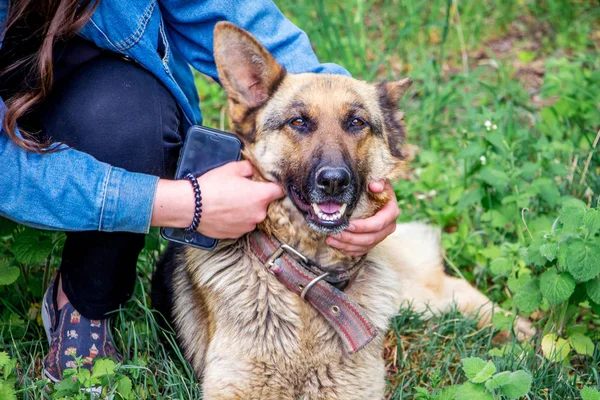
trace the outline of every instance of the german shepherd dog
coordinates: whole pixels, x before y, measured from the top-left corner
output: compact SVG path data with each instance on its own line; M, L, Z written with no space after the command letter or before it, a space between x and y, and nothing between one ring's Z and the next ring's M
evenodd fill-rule
M385 389L385 369L382 355L384 338L389 322L404 302L429 313L443 312L455 306L460 312L478 314L481 326L489 323L493 306L488 298L464 281L445 275L438 230L419 223L400 224L393 234L363 258L352 257L325 244L326 237L348 227L350 218L369 218L389 200L388 193L375 194L367 190L368 182L383 179L394 180L402 174L408 161L404 151L405 125L396 104L412 83L408 78L395 82L371 84L344 76L306 73L289 74L260 43L247 32L229 23L219 22L214 31L214 51L220 80L228 95L228 108L233 131L245 142L244 157L253 163L258 179L279 183L288 196L269 205L266 218L257 230L237 240L222 241L212 252L189 248L169 251L154 280L167 282L168 300L155 299L157 308L169 315L184 353L202 383L205 399L382 399ZM518 318L515 329L526 338L534 333L528 321Z

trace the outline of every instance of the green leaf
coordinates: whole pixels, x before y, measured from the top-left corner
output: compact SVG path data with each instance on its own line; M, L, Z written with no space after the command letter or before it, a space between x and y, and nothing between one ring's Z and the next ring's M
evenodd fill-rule
M596 234L600 228L600 212L596 209L590 209L585 213L584 220L584 224L590 235Z
M586 285L586 289L587 293L591 300L597 304L600 304L600 276L599 276L594 279L587 282Z
M526 264L533 264L537 266L543 266L548 262L547 258L542 255L540 251L541 247L545 245L546 241L541 237L536 237L527 248L527 253L525 258Z
M10 364L10 359L9 355L5 352L0 352L0 367L2 367Z
M510 273L512 270L512 265L510 261L506 258L498 258L494 260L493 260L490 265L490 269L493 275L495 276L504 275Z
M557 244L555 243L546 243L541 246L539 250L541 255L547 259L548 261L552 261L556 258L557 254Z
M51 238L41 232L31 229L27 229L16 235L12 250L16 258L20 263L29 264L39 263L45 260L51 253L53 246Z
M9 381L5 381L0 379L0 399L5 400L17 400L16 393L15 394L14 386Z
M584 387L581 391L581 396L582 400L600 400L600 392L597 390L590 387Z
M457 400L492 400L495 398L489 393L485 393L485 386L481 385L474 384L470 382L467 382L461 385L460 385L458 390L456 391L454 399Z
M480 372L475 375L471 380L474 383L483 383L489 379L490 379L492 375L496 372L496 368L492 361L488 361Z
M470 380L473 378L485 367L486 363L483 359L476 357L469 357L462 360L463 369L468 379Z
M539 283L537 279L533 279L524 285L518 290L513 299L516 306L523 312L528 314L536 310L540 306L542 297L540 292Z
M505 371L499 373L495 375L489 380L485 383L486 388L491 391L505 385L509 382L511 373L510 371Z
M465 193L463 195L458 202L457 206L457 210L460 211L467 208L472 205L479 202L483 197L483 190L479 187L475 189Z
M117 390L121 395L121 396L125 398L129 397L130 394L132 390L132 383L129 377L125 376L121 376L123 377L120 377L117 383Z
M569 338L569 342L573 348L578 354L583 355L593 356L594 352L594 344L590 338L580 333L573 333Z
M568 231L575 232L582 224L587 207L586 207L585 203L580 200L572 198L567 198L564 202L560 213L560 217L564 227Z
M504 312L495 312L492 318L492 323L494 327L495 328L499 330L510 330L513 325L514 321L514 317L503 313Z
M442 389L438 394L434 395L433 400L454 400L455 398L456 393L459 389L459 386L455 385Z
M532 378L530 374L523 370L519 370L514 372L510 374L508 383L507 383L500 388L500 391L510 399L518 399L526 395L529 391L531 387L532 382Z
M553 270L548 270L542 274L540 278L540 288L543 296L552 304L562 303L562 302L567 301L574 291L576 283L572 276L568 272L558 273Z
M486 167L481 170L479 174L480 178L489 185L497 189L501 189L505 187L509 183L510 179L508 175L505 172L490 166L491 167Z
M542 351L544 355L548 360L556 362L561 362L566 359L569 355L571 350L569 343L565 340L561 338L557 338L556 334L546 334L542 339L541 345Z
M92 378L101 378L107 376L111 376L115 374L116 363L110 359L96 359L94 363L93 369Z
M535 180L532 185L535 190L546 203L552 207L556 205L560 197L560 193L556 184L554 181L548 178L543 177Z
M20 274L20 271L18 267L11 267L7 266L5 262L0 261L0 286L9 285L15 282L18 278Z
M580 239L574 239L568 246L566 253L566 267L576 280L587 281L597 276L600 272L600 247L593 243L586 243Z

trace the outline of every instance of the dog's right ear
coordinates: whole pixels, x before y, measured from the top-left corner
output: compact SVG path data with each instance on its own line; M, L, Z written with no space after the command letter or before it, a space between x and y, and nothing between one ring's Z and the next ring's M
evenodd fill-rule
M254 140L255 120L255 115L259 108L266 103L286 74L285 70L265 48L249 33L233 24L228 22L219 22L216 26L214 32L214 52L219 78L228 95L229 111L235 133L242 136L245 140L250 141Z

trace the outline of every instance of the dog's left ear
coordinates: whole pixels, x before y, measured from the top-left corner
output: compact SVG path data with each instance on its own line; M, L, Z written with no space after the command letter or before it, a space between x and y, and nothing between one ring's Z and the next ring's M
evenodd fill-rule
M382 82L377 85L377 89L379 96L379 103L385 118L385 125L387 132L387 139L391 154L395 157L403 159L404 157L402 150L405 137L405 128L403 120L403 113L399 112L398 107L398 103L408 89L412 84L411 78L405 78L399 81L389 82Z
M219 78L228 95L229 111L232 121L234 131L248 141L252 141L254 137L254 119L256 111L263 105L274 92L285 76L286 71L264 47L249 33L229 22L219 22L216 26L214 32L214 52Z

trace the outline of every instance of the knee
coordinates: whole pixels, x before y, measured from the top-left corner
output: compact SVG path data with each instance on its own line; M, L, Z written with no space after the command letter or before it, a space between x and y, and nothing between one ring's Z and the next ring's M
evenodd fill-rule
M80 68L56 87L46 101L42 116L42 123L47 135L53 140L63 142L72 147L92 155L102 161L137 172L158 173L163 169L165 135L179 135L179 110L173 97L161 83L151 74L136 64L114 57L103 57L91 61Z

